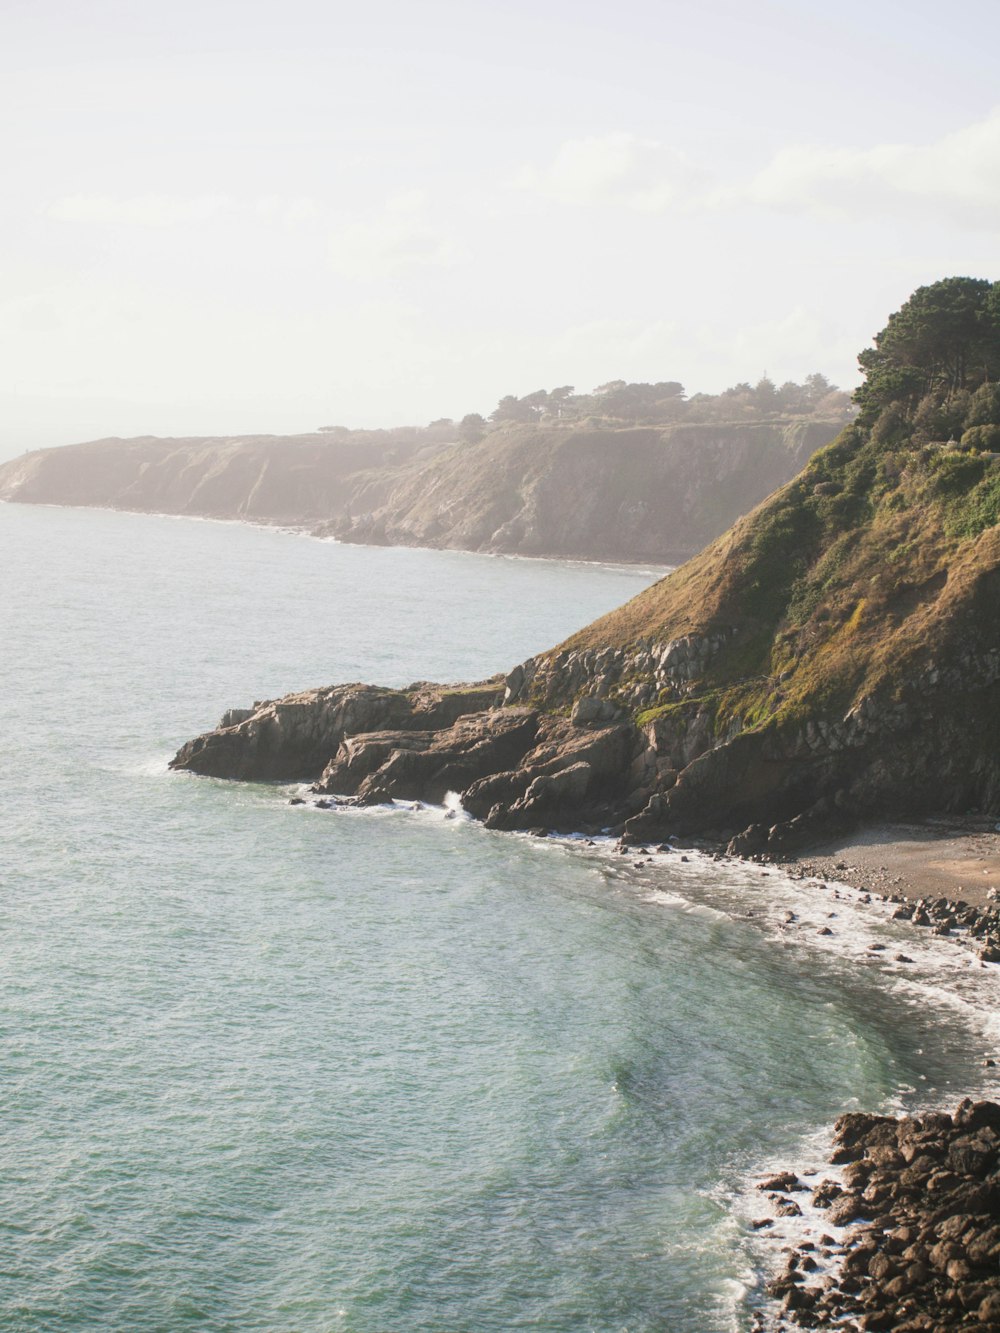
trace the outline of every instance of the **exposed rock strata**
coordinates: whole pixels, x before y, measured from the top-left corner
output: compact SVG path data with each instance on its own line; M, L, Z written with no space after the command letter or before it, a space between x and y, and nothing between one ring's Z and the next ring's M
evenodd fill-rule
M493 432L479 443L442 451L431 460L401 467L388 488L379 483L358 491L348 510L324 526L323 532L347 541L511 552L526 555L673 563L694 553L803 466L813 451L833 438L839 428L833 421L778 422L605 429L584 426L520 427Z
M351 796L440 800L445 789L459 792L467 809L494 827L527 827L574 800L541 802L531 783L592 759L593 734L601 734L601 760L581 793L586 805L600 806L606 826L626 822L626 834L635 839L661 838L678 832L728 840L732 855L783 855L823 831L868 813L899 810L909 814L1000 803L1000 651L965 649L956 665L926 671L893 695L872 693L830 720L820 717L782 728L756 729L734 714L721 726L714 700L705 698L703 683L717 659L739 647L740 629L658 642L644 639L629 648L565 649L521 663L505 679L484 687L432 686L408 693L355 685L308 691L228 715L219 729L184 746L173 766L222 777L320 781L324 792Z
M404 691L354 684L315 689L253 704L252 708L229 710L215 729L184 744L169 766L210 776L248 780L312 781L318 778L346 738L391 728L400 732L429 734L452 725L461 716L482 711L500 698L500 680L467 686L441 687L417 684Z
M401 692L354 684L306 692L227 713L218 728L184 745L170 766L210 776L258 780L312 781L315 791L363 805L398 799L443 800L447 792L459 792L465 808L494 828L577 828L583 823L613 825L642 806L649 793L656 763L643 734L630 723L596 718L584 722L548 715L531 708L500 707L500 681L445 690L425 685Z

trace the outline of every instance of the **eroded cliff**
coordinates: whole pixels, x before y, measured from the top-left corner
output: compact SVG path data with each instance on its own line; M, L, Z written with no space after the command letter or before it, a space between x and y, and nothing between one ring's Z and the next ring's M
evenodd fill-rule
M687 558L799 469L816 447L834 438L835 421L779 420L768 422L618 429L553 426L514 426L493 431L478 443L456 444L446 428L279 437L102 440L29 454L0 467L0 499L19 502L98 506L294 525L351 542L439 547L538 556L671 563Z
M817 448L833 439L839 427L832 421L779 421L733 425L699 424L623 429L516 427L494 432L478 443L443 450L433 458L404 466L388 489L375 483L357 493L348 511L320 530L346 541L482 550L527 555L671 563L688 558L795 473Z
M436 448L422 439L379 441L364 436L333 438L322 435L107 439L33 452L0 466L0 499L14 502L107 507L126 510L311 526L343 510L363 481L370 485L372 470L391 474L394 469Z
M552 650L517 666L505 679L502 706L415 737L366 745L345 734L330 751L324 787L382 796L437 791L443 757L476 754L481 762L454 785L471 811L499 828L603 821L644 839L680 832L714 834L740 852L779 851L831 824L877 815L1000 809L1000 283L953 277L917 291L859 358L868 382L857 392L862 414L789 481L673 574ZM597 505L589 438L571 430L561 450L567 486L580 485L579 506ZM669 501L648 491L653 518L670 527ZM648 449L647 432L621 432L623 448ZM366 755L362 785L352 786L356 751ZM226 746L242 745L238 728L222 731ZM182 752L177 762L198 769L197 755ZM532 436L511 435L525 449ZM613 510L622 493L611 485ZM649 476L648 458L635 475ZM434 466L448 470L447 453Z

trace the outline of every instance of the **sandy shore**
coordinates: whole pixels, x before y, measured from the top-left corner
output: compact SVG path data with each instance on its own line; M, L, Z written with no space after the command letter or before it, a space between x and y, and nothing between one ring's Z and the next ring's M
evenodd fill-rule
M988 893L994 888L1000 898L1000 833L995 820L970 817L963 819L936 819L913 823L887 823L870 826L812 847L789 862L787 868L882 894L899 893L911 898L959 898L980 909L993 902Z

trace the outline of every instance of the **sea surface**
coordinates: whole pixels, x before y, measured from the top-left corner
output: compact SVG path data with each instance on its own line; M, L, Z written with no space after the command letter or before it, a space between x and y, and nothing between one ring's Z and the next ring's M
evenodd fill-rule
M996 978L950 941L927 939L846 890L804 888L773 871L676 852L647 861L598 846L493 833L446 809L327 812L287 804L294 788L221 782L167 772L172 751L232 706L323 683L475 679L509 667L646 587L657 571L453 553L343 546L249 526L94 511L0 505L0 818L1 1328L8 1330L392 1332L711 1333L747 1328L767 1256L747 1223L764 1205L752 1186L758 1172L822 1152L824 1130L841 1110L952 1102L983 1084L982 1055L995 1044Z

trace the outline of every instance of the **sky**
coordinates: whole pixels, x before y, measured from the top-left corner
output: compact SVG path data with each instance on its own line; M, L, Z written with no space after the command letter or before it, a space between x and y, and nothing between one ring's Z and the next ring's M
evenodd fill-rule
M819 371L844 388L857 384L856 355L917 286L956 274L997 279L1000 226L1000 7L992 0L826 0L701 0L505 0L370 0L365 6L333 0L157 0L3 0L0 4L0 241L0 456L99 436L303 432L325 425L390 426L491 411L500 397L570 383L583 392L609 380L678 380L693 394L768 375L778 383Z

